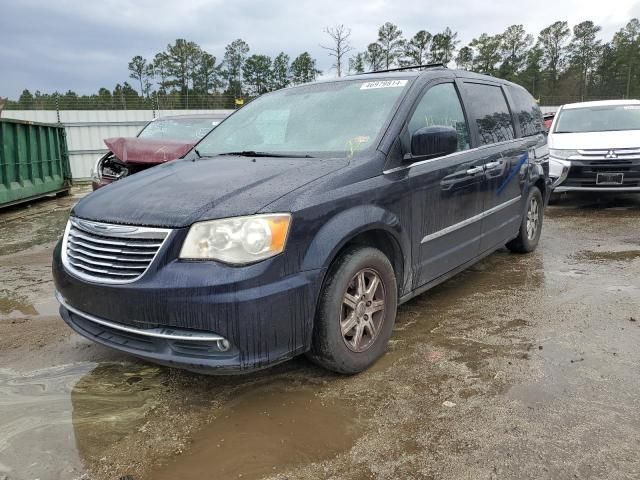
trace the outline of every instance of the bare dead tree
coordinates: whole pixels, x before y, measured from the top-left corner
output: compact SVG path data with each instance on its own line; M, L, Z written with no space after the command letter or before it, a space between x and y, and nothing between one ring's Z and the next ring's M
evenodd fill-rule
M333 40L333 46L326 46L320 45L320 47L328 51L330 56L336 58L335 63L332 67L336 69L337 77L341 77L343 57L349 52L353 50L353 48L349 42L349 38L352 30L341 24L334 27L326 27L323 31Z

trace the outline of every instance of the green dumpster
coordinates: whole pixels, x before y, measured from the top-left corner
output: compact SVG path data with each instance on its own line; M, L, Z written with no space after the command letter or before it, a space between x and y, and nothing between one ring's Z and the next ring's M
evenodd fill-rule
M30 200L42 196L60 192L68 191L71 185L71 175L65 133L62 125L40 123L9 119L0 119L0 208L9 205Z

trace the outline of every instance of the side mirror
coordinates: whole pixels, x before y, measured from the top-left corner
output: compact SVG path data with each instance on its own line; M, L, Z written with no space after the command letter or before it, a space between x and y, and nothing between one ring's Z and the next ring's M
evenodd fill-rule
M447 155L457 151L458 141L458 136L455 128L447 126L432 126L421 128L414 132L411 138L411 158L420 157L437 157Z

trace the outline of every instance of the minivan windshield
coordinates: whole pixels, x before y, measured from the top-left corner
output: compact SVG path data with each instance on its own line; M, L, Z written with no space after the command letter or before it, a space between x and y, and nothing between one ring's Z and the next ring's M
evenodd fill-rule
M640 104L617 104L619 105L596 106L566 109L561 110L556 122L554 133L602 132L607 131L636 130L640 130Z
M304 86L284 89L264 95L249 103L222 123L199 143L198 152L205 157L238 152L268 154L280 156L347 157L373 145L408 85L409 80L403 79L381 80L372 81L361 79L354 80L312 84Z
M160 119L150 122L138 135L139 138L167 139L197 141L204 137L215 126L219 123L218 119L195 117L193 118L170 118Z

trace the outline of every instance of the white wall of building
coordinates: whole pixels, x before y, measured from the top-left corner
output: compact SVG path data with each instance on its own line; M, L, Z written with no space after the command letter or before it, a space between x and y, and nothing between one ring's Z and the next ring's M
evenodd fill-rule
M150 110L62 110L58 112L51 110L4 110L1 117L30 121L49 123L58 123L58 114L59 120L65 127L72 175L74 180L85 180L90 178L92 168L98 158L107 152L103 139L113 137L134 137L149 121L153 119L154 111ZM154 112L158 116L205 113L219 116L221 120L233 111L231 110L164 110Z

